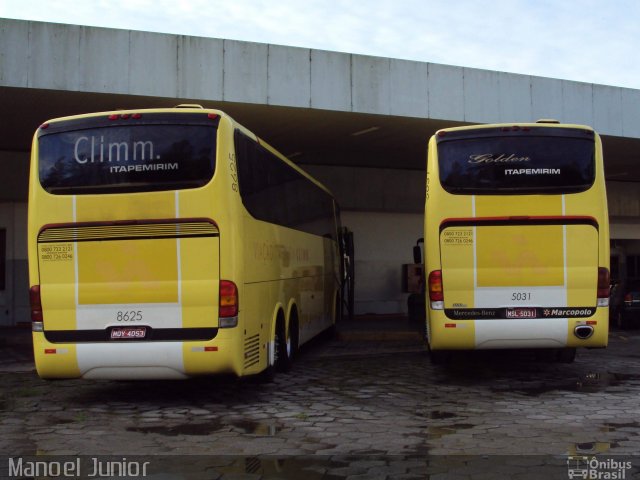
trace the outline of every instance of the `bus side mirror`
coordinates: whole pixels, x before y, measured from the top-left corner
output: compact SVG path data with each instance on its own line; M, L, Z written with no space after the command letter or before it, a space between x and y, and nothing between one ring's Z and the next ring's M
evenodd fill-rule
M413 254L414 264L418 264L422 263L422 253L421 248L418 244L413 247Z

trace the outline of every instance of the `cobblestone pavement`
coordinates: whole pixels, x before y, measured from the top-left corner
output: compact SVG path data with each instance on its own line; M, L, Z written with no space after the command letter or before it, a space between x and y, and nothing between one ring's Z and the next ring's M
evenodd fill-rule
M303 468L305 478L475 478L540 478L531 472L549 462L565 464L561 478L566 478L567 455L640 455L640 332L612 332L609 349L579 351L576 361L570 365L539 361L531 355L502 352L462 355L447 367L432 366L421 345L413 341L324 341L305 350L290 373L278 375L273 383L265 384L229 378L212 378L167 382L128 382L76 380L42 381L35 375L29 349L0 348L0 451L8 455L191 455L188 465L196 469L199 461L216 456L218 464L206 466L210 478L298 478ZM502 459L492 472L501 471L505 476L473 476L469 472L487 472L481 464ZM518 467L522 477L509 470Z

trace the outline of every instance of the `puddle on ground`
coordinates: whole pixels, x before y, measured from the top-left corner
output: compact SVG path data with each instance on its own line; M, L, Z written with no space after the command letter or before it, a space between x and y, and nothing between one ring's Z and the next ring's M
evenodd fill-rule
M603 372L593 372L576 379L559 380L557 381L535 382L531 384L515 386L508 389L492 389L495 393L516 392L531 396L537 396L554 391L570 391L577 392L594 393L603 391L610 387L616 387L623 384L628 381L640 379L639 375L626 374Z
M459 424L439 426L428 427L427 432L430 439L438 439L446 435L456 434L459 430L463 430L472 428L476 425L470 424L465 424L461 423Z
M242 420L233 422L225 423L218 420L204 423L193 423L168 426L163 425L159 426L148 426L128 427L127 431L138 433L151 434L157 434L167 436L176 436L180 435L195 436L208 436L221 430L230 428L241 433L246 434L260 436L275 436L281 429L275 425L259 422L255 422Z
M612 386L618 386L626 381L634 379L634 375L613 373L591 373L584 376L576 382L576 391L597 392Z
M609 442L586 442L574 444L569 447L569 455L578 455L597 454L606 453L612 448L616 447L618 444L613 444Z
M223 428L220 423L215 424L211 423L202 424L201 422L196 424L187 424L168 426L151 426L127 427L127 431L131 432L149 434L157 434L167 436L176 436L180 435L197 436L205 436L217 432Z
M629 428L640 429L640 422L628 422L626 423L605 423L600 427L600 431L605 432L614 432L620 429L625 428Z
M277 426L272 424L242 420L238 421L230 422L230 426L237 430L241 431L241 433L260 436L274 436L282 430Z
M453 418L459 416L456 414L451 412L439 411L436 410L429 413L428 418L433 419L446 419Z

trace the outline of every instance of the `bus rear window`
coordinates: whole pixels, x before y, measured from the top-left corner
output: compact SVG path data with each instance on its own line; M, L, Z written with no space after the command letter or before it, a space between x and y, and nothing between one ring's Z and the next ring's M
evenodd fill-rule
M444 136L438 138L438 159L441 183L444 189L451 193L469 194L552 193L570 193L584 191L591 187L595 179L595 145L593 132L589 130L541 127L533 127L528 130L509 131L505 132L500 129L492 129L452 132L446 132Z
M216 136L216 125L179 125L166 123L126 125L121 124L88 128L52 128L39 136L39 177L41 185L49 193L60 194L117 193L197 188L211 181L215 168Z

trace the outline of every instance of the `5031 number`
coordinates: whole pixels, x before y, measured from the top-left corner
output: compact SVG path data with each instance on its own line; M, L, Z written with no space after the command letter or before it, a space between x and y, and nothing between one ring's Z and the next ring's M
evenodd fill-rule
M529 301L533 298L530 292L513 292L512 295L511 300L514 301Z

